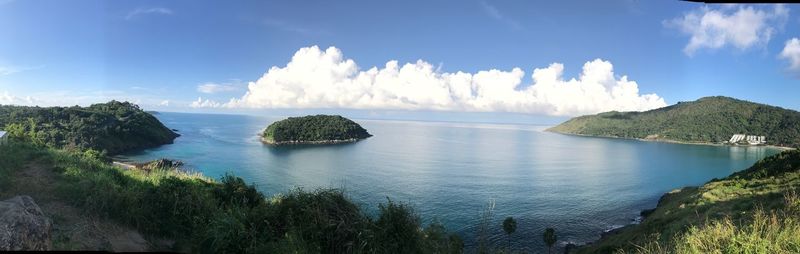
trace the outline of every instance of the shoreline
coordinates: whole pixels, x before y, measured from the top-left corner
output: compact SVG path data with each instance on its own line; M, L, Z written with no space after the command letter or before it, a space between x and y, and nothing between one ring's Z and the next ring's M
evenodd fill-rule
M597 243L602 241L608 237L616 234L626 229L637 226L643 222L648 216L651 213L660 207L665 198L676 190L682 190L688 187L697 187L702 186L702 184L698 186L686 186L678 188L669 192L664 193L659 197L659 201L655 207L638 211L640 215L630 223L622 226L603 231L599 233L599 238L595 240L586 242L579 244L575 244L569 248L571 250L580 249ZM645 142L655 142L679 144L692 145L719 146L728 146L733 147L739 145L731 145L720 143L698 142L691 142L663 139L630 138L611 136L589 135L586 134L570 133L555 131L547 129L546 132L583 137L592 137L616 139L633 140ZM738 147L763 147L781 150L781 152L795 150L796 148L771 145L766 145L754 146L744 145Z
M784 151L790 150L794 150L797 148L772 145L730 145L722 143L700 142L680 141L676 140L664 139L658 139L636 138L630 138L614 136L594 135L574 133L563 132L551 130L548 129L544 131L559 134L576 136L587 137L591 137L608 138L615 139L634 140L646 142L655 142L668 143L679 144L694 145L717 146L742 147L764 147L778 149Z
M299 141L301 140L283 141L277 142L268 140L263 137L260 139L262 143L273 146L296 145L315 145L336 144L351 143L366 139L366 138L361 139L355 138L340 140L331 140L309 141Z

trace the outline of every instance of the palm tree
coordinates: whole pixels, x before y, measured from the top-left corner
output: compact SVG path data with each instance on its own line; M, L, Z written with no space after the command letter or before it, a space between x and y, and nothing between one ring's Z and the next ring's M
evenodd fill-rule
M543 235L543 239L544 241L548 247L548 253L551 253L552 247L555 243L557 240L557 236L555 232L555 229L551 228L546 228Z
M510 247L511 241L510 235L516 231L517 225L516 221L512 217L508 216L503 222L503 228L506 233L507 233L508 237L508 248L510 251Z

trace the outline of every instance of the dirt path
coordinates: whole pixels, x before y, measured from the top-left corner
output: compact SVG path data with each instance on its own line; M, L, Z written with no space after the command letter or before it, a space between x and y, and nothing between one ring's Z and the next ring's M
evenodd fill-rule
M56 185L60 176L49 166L43 163L34 161L15 173L9 190L0 194L0 200L9 198L18 195L30 195L44 212L53 222L53 250L101 250L117 252L138 252L167 249L164 245L156 246L148 241L136 230L119 224L107 219L103 219L88 215L81 210L58 198Z

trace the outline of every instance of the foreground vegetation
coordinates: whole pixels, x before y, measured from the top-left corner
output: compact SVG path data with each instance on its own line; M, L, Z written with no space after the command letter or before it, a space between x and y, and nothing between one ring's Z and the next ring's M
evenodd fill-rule
M795 147L800 145L800 112L726 97L718 96L716 97L707 97L691 102L683 102L670 106L643 112L608 112L595 115L577 117L548 130L563 133L598 136L708 143L719 143L729 140L733 134L742 134L766 136L767 144L779 146Z
M0 147L0 180L13 182L14 171L31 162L42 164L57 174L56 187L59 198L95 216L112 219L154 237L163 237L176 240L174 250L186 252L219 253L461 253L464 244L459 236L447 233L443 226L436 223L422 227L420 219L408 205L391 201L381 205L377 217L368 216L339 190L325 189L308 192L300 189L267 199L251 185L246 184L241 178L228 175L216 181L201 176L171 169L147 170L127 170L109 165L97 152L46 148L14 141L9 145Z
M349 142L367 138L373 136L358 124L349 119L336 115L313 115L315 116L293 117L272 123L265 129L262 135L264 142L277 145L284 144L311 143L326 143Z
M630 253L800 253L800 209L800 150L791 150L763 159L747 169L722 179L715 179L700 187L689 187L671 192L662 197L656 209L650 212L640 225L628 227L593 244L578 250L577 253L611 253L615 252Z
M91 149L112 154L133 150L153 147L170 143L179 135L167 128L156 118L140 109L137 105L126 102L111 101L107 103L95 104L88 107L48 107L6 106L0 105L0 126L13 135L20 136L25 136L33 143L55 147L62 147L82 149Z

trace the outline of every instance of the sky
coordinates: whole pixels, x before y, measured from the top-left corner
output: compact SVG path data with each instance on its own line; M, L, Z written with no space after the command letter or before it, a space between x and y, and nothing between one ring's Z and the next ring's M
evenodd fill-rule
M708 96L722 95L800 110L800 9L797 5L718 5L673 1L472 1L81 1L0 0L0 104L53 106L88 105L114 99L135 102L145 109L159 111L283 115L306 113L335 113L364 118L501 122L555 122L574 116L610 111L642 111Z

